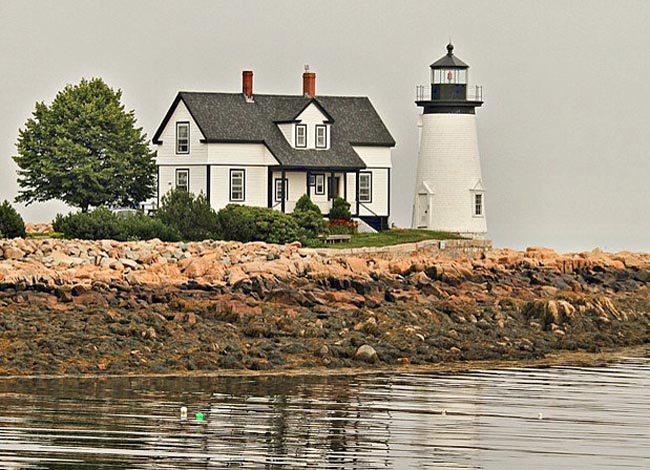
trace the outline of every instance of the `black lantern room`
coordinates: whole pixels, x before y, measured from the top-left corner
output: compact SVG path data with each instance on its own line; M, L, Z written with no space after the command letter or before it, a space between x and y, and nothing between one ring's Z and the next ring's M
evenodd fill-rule
M453 54L454 47L451 43L447 45L447 54L430 65L431 75L430 95L425 86L418 86L416 104L425 108L423 113L453 113L474 114L474 109L483 104L481 87L476 87L468 94L468 72L469 66Z

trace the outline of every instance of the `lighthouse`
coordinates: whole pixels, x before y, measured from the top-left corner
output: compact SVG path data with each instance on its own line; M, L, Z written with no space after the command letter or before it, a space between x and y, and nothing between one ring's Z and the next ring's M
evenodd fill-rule
M475 112L482 104L482 88L478 86L468 87L468 65L453 54L454 46L450 43L447 47L447 54L430 65L431 73L431 85L418 86L416 90L416 104L423 109L418 121L419 137L419 149L412 220L412 228L452 232L475 238L484 238L487 233L485 206L485 189L482 181Z

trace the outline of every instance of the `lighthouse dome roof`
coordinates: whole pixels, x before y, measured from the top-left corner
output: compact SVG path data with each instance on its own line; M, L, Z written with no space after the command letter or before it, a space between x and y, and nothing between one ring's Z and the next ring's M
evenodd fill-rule
M454 55L453 52L454 47L450 42L447 46L447 54L441 58L430 65L431 68L461 68L465 69L470 67L468 65Z

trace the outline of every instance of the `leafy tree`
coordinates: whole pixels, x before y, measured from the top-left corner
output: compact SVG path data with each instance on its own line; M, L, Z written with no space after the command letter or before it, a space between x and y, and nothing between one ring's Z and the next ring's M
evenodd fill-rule
M176 188L171 190L163 196L160 207L156 214L157 218L170 227L178 232L184 240L192 240L199 241L213 238L217 238L219 230L216 212L212 209L208 200L202 193L196 196L183 189Z
M25 237L25 227L23 219L17 211L11 206L9 202L5 200L0 206L0 238L4 237L8 238Z
M17 147L18 155L12 157L19 166L18 183L21 188L15 202L31 203L59 199L86 212L92 206L110 205L133 206L153 195L155 190L155 167L154 154L148 147L147 138L141 127L135 127L136 121L133 110L126 112L121 100L122 90L113 91L100 77L89 80L82 79L78 85L68 85L60 91L49 106L42 102L36 104L33 115L19 132Z

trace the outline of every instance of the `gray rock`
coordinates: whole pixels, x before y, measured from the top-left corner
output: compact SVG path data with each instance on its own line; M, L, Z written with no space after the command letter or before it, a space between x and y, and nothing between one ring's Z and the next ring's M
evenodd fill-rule
M371 363L378 361L378 356L376 351L371 345L364 344L358 348L355 354L355 359L360 360Z
M126 258L121 258L120 257L119 262L126 267L133 269L137 269L139 265L137 262L132 259Z

